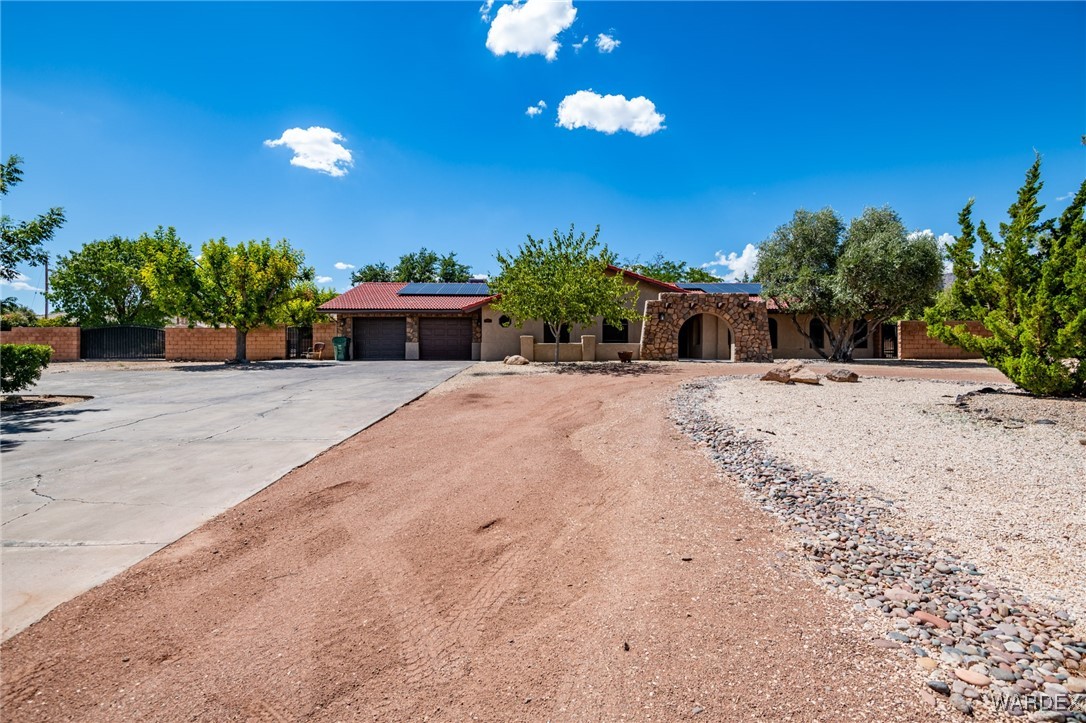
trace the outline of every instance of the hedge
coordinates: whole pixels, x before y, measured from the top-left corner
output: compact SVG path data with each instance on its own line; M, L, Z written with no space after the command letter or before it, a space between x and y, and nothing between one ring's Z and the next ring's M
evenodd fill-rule
M42 345L12 344L1 344L0 349L0 368L2 380L2 393L9 393L17 392L29 388L38 381L44 368L48 365L53 351L50 346Z

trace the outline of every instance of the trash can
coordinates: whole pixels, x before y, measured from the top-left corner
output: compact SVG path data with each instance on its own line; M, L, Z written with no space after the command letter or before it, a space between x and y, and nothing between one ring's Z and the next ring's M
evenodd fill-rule
M346 361L347 359L349 337L337 336L332 339L334 349L335 361Z

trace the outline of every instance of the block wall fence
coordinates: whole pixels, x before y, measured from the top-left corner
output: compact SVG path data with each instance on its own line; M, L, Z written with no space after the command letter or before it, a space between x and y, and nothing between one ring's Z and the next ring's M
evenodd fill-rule
M15 327L10 330L0 331L0 343L7 344L36 344L49 346L53 349L52 362L78 361L80 357L80 327Z
M937 339L927 336L927 324L922 321L900 321L897 326L898 346L898 357L902 359L929 360L954 360L981 359L982 355L945 344ZM964 322L971 333L981 336L991 336L990 332L979 322L975 321ZM950 322L952 326L963 322Z

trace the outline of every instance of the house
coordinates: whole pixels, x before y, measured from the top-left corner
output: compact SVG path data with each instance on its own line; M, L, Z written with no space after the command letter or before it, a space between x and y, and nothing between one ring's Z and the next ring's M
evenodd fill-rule
M520 325L491 306L496 299L484 281L440 283L366 282L323 304L318 311L335 319L337 335L349 337L352 359L453 359L495 361L517 353L531 360L552 360L557 340L561 361L617 361L620 352L630 352L634 358L660 360L687 358L769 362L774 357L818 357L817 353L795 328L789 315L759 297L760 284L710 283L671 284L612 266L608 273L619 274L638 291L637 306L644 316L614 328L597 318L592 324L563 329L556 341L549 327L540 320L523 320ZM817 333L817 321L799 318L801 324ZM857 348L857 356L870 356L872 349Z

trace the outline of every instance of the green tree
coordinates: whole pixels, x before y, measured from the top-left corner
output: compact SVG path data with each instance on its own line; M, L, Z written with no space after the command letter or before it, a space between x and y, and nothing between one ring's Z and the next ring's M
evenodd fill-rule
M14 222L7 214L0 216L0 279L10 281L16 278L17 274L16 266L21 263L38 266L48 262L48 252L44 248L44 244L52 238L55 232L65 221L63 208L55 207L31 221ZM6 196L12 187L21 182L22 174L20 167L22 160L19 156L11 155L6 163L0 163L0 196Z
M624 260L622 264L624 268L647 277L670 283L690 282L711 283L720 283L721 279L699 267L690 265L683 261L673 261L668 259L661 253L657 253L646 262L642 262L637 258Z
M16 311L23 308L17 297L13 296L9 296L0 300L0 314Z
M321 315L317 311L319 306L337 296L337 292L330 288L321 288L311 281L303 281L296 284L292 290L290 298L286 300L277 313L277 322L292 326L310 326L320 320Z
M864 324L871 329L912 306L930 303L941 283L941 260L937 242L930 233L910 234L892 208L867 208L847 226L830 207L814 212L798 209L790 222L781 226L759 247L757 277L762 284L762 293L788 312L797 331L810 341L809 331L799 323L798 316L808 314L820 321L830 343L829 355L812 343L819 355L832 360L849 361Z
M85 244L81 249L59 258L56 270L52 273L50 299L77 325L87 327L132 324L162 327L170 317L153 298L142 274L143 269L162 251L171 247L186 249L173 228L158 227L152 234L142 234L135 240L117 236Z
M190 323L201 322L216 326L232 326L237 330L236 359L245 362L247 334L254 328L276 323L298 283L312 281L314 270L304 266L304 254L283 240L274 244L268 239L261 241L252 240L232 246L224 238L204 243L199 258L193 259L187 246L162 248L142 273L155 301L169 314L186 317Z
M562 325L572 324L588 325L599 315L608 323L619 327L625 319L633 319L641 316L635 309L638 296L636 286L625 282L621 274L608 274L608 267L616 261L614 254L598 241L599 226L588 239L583 231L578 237L572 225L568 234L561 234L556 228L551 240L535 239L530 235L515 255L508 252L495 255L501 271L490 282L490 291L501 296L493 305L499 311L512 317L519 327L525 320L539 319L548 325L555 338L560 339ZM555 365L559 360L559 345L555 344Z
M972 256L972 245L947 250L955 268L955 281L947 294L925 312L929 335L948 343L980 354L1028 393L1064 396L1086 396L1086 203L1086 180L1059 218L1042 220L1044 206L1037 201L1042 188L1040 156L1029 169L1015 201L1008 210L1009 221L1001 223L997 240L981 221L976 228L982 246L979 260ZM972 232L971 199L960 214L961 238L968 238ZM991 336L972 334L966 326L953 321L979 320Z
M385 262L379 262L364 265L354 271L351 275L351 283L356 284L367 282L389 282L393 281L392 271Z
M367 264L352 272L351 281L355 284L374 281L419 282L465 282L470 280L471 270L469 266L458 261L456 252L441 255L423 246L419 251L402 255L396 265L391 269L383 262Z

